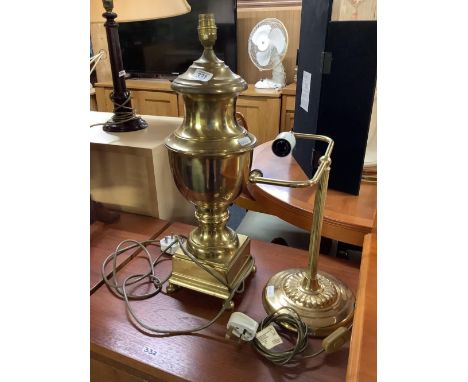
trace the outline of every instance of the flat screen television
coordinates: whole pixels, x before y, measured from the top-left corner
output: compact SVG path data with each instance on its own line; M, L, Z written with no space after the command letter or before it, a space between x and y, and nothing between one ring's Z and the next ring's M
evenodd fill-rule
M236 17L237 13L237 0L188 0L192 10L187 14L169 18L138 22L119 23L119 34L124 68L130 77L157 78L173 78L186 71L193 61L199 58L204 49L198 39L198 14L203 13L214 13L217 26L217 40L214 48L217 56L222 60L235 72L237 71Z

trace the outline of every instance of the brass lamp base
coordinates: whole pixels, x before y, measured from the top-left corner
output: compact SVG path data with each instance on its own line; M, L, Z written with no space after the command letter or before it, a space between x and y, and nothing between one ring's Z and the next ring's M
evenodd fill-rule
M223 280L225 280L229 288L203 269L182 252L179 247L172 259L172 273L169 279L167 291L172 293L179 286L190 289L226 300L230 297L233 287L248 276L250 272L255 270L250 268L253 260L250 256L250 239L246 236L238 234L239 246L228 258L225 257L208 259L200 259L199 262L216 273Z
M269 314L285 306L293 308L297 312L308 327L313 336L322 337L326 336L339 327L349 325L353 317L355 298L353 293L346 285L336 278L331 275L324 272L317 272L317 278L320 288L315 291L307 290L302 286L308 270L296 268L282 271L273 276L268 282L263 293L263 302L265 310Z

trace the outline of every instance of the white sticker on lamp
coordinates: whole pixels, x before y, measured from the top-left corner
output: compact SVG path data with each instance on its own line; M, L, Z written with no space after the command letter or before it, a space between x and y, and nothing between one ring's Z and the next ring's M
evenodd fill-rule
M239 139L238 142L241 146L244 146L250 143L251 141L249 137L247 136L244 137Z
M205 82L210 80L213 76L213 74L209 72L205 71L201 69L197 69L193 72L192 77L195 80L199 80Z
M311 80L311 73L307 72L308 71L303 71L302 84L300 107L304 109L308 113L309 99Z

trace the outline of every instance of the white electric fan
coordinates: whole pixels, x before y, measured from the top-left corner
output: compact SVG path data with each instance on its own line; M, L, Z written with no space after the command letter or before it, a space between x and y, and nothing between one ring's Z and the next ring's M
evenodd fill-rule
M280 20L273 18L268 18L259 22L253 29L250 34L248 44L248 49L250 58L256 67L262 71L267 70L272 70L272 79L262 79L255 84L255 88L281 88L285 86L285 72L282 63L288 47L288 36L287 31L284 25Z

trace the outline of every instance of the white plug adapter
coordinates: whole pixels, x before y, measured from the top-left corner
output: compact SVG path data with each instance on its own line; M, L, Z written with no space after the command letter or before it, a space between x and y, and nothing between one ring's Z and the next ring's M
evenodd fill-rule
M174 242L178 240L173 236L175 235L169 235L160 240L160 243L161 251L164 251ZM179 247L179 242L177 242L169 248L166 252L166 253L170 254L174 254Z
M226 334L226 338L230 338L231 335L233 335L244 341L250 341L254 339L257 332L258 326L258 322L257 322L245 314L240 312L232 313L227 325L228 330Z

